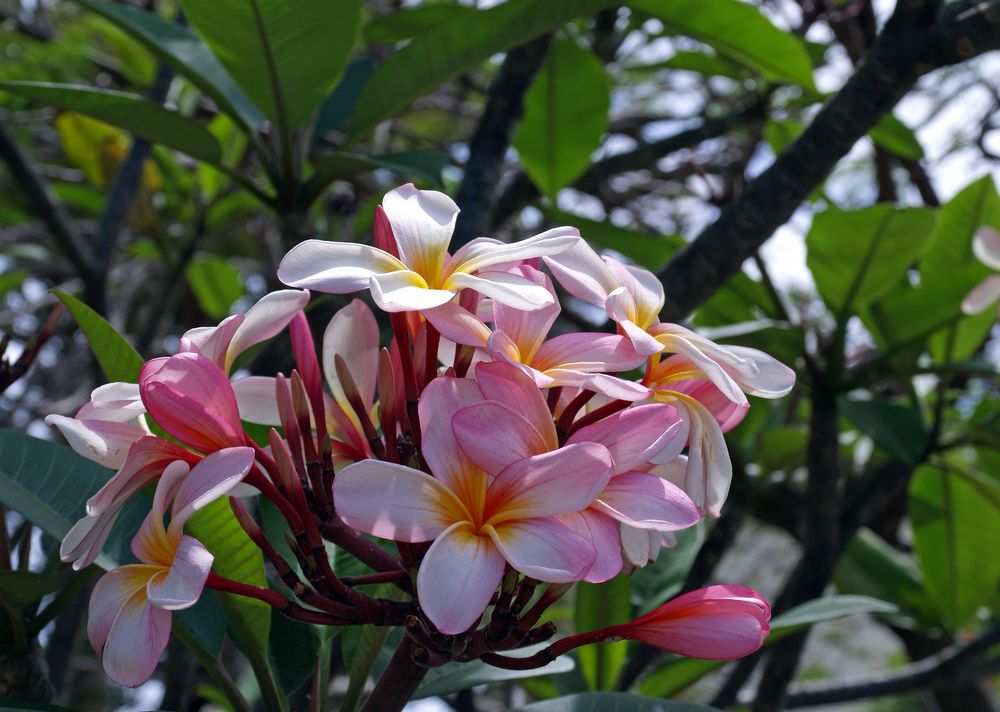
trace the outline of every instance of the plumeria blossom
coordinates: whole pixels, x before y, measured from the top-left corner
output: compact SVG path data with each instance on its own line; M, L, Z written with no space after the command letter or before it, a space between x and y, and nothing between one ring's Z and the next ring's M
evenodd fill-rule
M966 314L975 314L982 313L991 306L1000 302L1000 233L987 225L979 229L974 236L972 244L973 252L980 262L999 273L988 276L965 297L962 303L962 311ZM1000 318L1000 308L998 308L998 318Z
M308 240L296 246L283 258L278 271L278 278L287 285L338 294L369 289L376 304L386 312L417 311L434 308L450 301L463 289L469 289L519 309L534 309L552 302L551 296L536 284L505 271L491 271L491 267L559 253L579 242L579 232L573 228L559 228L509 245L485 238L473 240L450 256L447 251L459 209L449 197L436 191L417 190L411 183L386 193L381 207L390 227L396 254L367 245Z
M73 449L79 454L93 461L110 468L119 468L124 462L130 447L137 440L149 434L143 415L145 411L138 396L138 387L133 384L115 384L102 386L94 390L89 401L72 418L54 414L44 418L47 424L59 429Z
M171 625L171 612L191 607L199 599L215 558L199 541L183 533L183 526L198 510L231 490L248 472L254 461L252 448L240 447L222 450L204 459L192 469L184 461L176 461L166 467L156 489L151 510L132 542L132 552L141 563L113 569L99 580L92 594L87 636L110 678L124 686L135 687L149 679L168 641ZM164 526L164 515L171 499L171 518L168 526Z
M606 486L614 466L608 449L596 443L579 443L511 462L491 461L486 470L464 454L451 428L462 407L482 399L477 385L469 380L442 378L430 383L420 401L424 456L434 476L405 466L368 460L346 467L334 480L334 502L343 520L354 528L373 535L413 543L433 541L419 568L417 591L424 612L442 633L463 633L479 619L504 575L505 565L541 581L568 582L581 579L596 558L591 543L562 524L555 516L585 509ZM501 429L490 438L501 449L505 444L505 430Z

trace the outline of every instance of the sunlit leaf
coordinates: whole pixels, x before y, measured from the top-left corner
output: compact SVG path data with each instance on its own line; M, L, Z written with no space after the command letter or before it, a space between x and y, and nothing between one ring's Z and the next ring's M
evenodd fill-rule
M613 625L631 619L631 579L627 576L619 576L610 581L599 584L579 583L576 588L575 617L576 632L582 633ZM601 643L578 648L577 655L581 670L591 690L613 690L626 657L628 643L621 641L613 643Z
M228 316L233 305L244 293L241 272L225 259L211 255L203 255L193 260L186 271L187 280L205 314L215 320L220 320Z
M131 345L105 320L87 305L61 290L55 289L51 292L65 304L86 337L96 358L105 374L110 381L137 383L143 360Z

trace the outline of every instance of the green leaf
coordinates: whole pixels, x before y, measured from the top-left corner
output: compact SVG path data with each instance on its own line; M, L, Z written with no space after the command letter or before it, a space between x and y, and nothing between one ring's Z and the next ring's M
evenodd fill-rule
M495 55L557 28L575 17L591 15L602 9L620 4L612 0L510 0L484 10L464 14L420 35L378 67L366 85L345 130L355 138L385 119L398 113L412 102L455 76Z
M919 160L924 156L922 148L913 131L891 114L886 114L879 121L868 133L874 142L882 148L904 159Z
M760 434L755 444L755 459L764 474L780 470L788 472L805 465L808 434L805 428L800 426L787 426L767 429Z
M527 173L543 193L553 200L560 189L570 184L585 171L608 126L608 112L610 105L610 83L602 63L591 53L568 39L558 39L552 45L541 69L524 97L524 116L517 128L512 142Z
M802 42L791 34L774 26L767 17L752 5L734 0L672 0L668 3L657 0L634 0L630 4L633 8L660 19L670 33L690 36L710 46L719 53L753 69L769 80L794 83L813 90L812 63Z
M30 274L27 269L16 269L0 274L0 301L9 292L14 289L18 289L24 281Z
M853 211L828 210L816 215L806 239L808 264L822 298L838 317L845 317L856 310L865 308L884 296L898 283L912 263L920 257L929 242L934 225L934 212L924 208L898 208L888 205L877 206Z
M181 0L181 4L191 24L240 87L281 131L291 133L322 103L345 67L353 46L360 16L361 0L212 0Z
M679 51L667 60L653 64L629 66L628 70L634 72L645 72L663 69L668 69L690 71L710 76L721 76L734 79L741 79L745 72L741 66L724 57L708 51Z
M97 361L110 381L137 383L143 360L130 344L105 320L88 306L61 290L50 290L68 309L85 335Z
M383 168L406 177L416 178L436 187L443 187L442 170L447 161L447 155L431 148L370 156L343 152L328 152L318 153L313 159L313 165L326 184L333 180L347 178L357 174L379 168Z
M245 292L240 271L222 258L210 255L204 255L193 260L186 270L186 277L199 305L206 315L215 320L220 320L228 316L233 305Z
M237 85L202 40L177 23L128 5L108 2L104 0L75 0L80 4L105 18L130 35L166 64L189 80L217 103L221 109L240 122L251 133L257 133L263 120L261 113Z
M766 141L776 155L779 154L799 136L805 130L805 124L800 121L788 119L784 120L768 119L764 128L764 136Z
M546 206L541 209L547 219L555 223L577 227L585 237L588 243L596 248L613 250L625 256L640 266L655 272L662 268L676 251L685 244L683 237L675 235L662 235L648 234L615 225L608 221L596 221Z
M441 3L411 7L404 7L372 20L364 28L363 33L366 43L384 42L393 43L412 38L465 14L476 12L475 8L453 3Z
M363 88L374 70L374 64L369 58L359 58L354 60L347 66L341 79L334 90L321 106L317 114L313 131L313 143L327 133L339 127L352 113Z
M880 447L891 455L909 464L916 464L920 461L927 439L927 433L920 415L914 410L882 399L858 400L843 398L838 403L845 416L857 425L860 431L869 436Z
M343 639L344 657L348 661L348 689L341 703L341 712L353 712L361 698L365 684L372 672L389 635L392 629L387 627L377 627L373 625L365 625L347 630ZM353 639L350 651L346 650L349 637Z
M969 482L938 467L926 465L919 468L909 486L909 515L912 522L915 548L927 591L936 604L946 624L954 633L971 623L977 608L997 603L1000 584L1000 558L996 554L996 544L1000 539L1000 514L991 501Z
M317 631L314 626L279 615L273 617L270 635L269 658L285 696L291 697L314 672L319 645Z
M712 712L715 708L692 703L659 699L617 692L593 692L566 696L559 698L535 703L513 709L509 712Z
M771 620L771 630L790 629L864 613L883 613L890 614L898 611L898 605L863 595L838 595L817 599L801 604Z
M15 609L20 609L32 603L39 601L45 596L62 588L66 582L59 577L28 571L0 571L0 597L10 604Z
M81 113L128 131L153 143L161 144L185 153L196 159L210 163L217 163L221 155L218 143L213 135L203 126L194 120L152 102L140 96L109 90L73 85L0 80L0 89L46 104Z
M575 617L575 628L578 633L588 632L626 621L631 619L631 581L629 576L620 575L609 581L599 584L579 583L576 588ZM613 690L626 657L628 643L622 641L613 643L601 643L585 646L576 650L581 670L590 688L594 690Z
M411 699L440 696L481 685L493 684L513 680L519 680L546 675L562 674L574 670L574 660L569 656L563 656L542 667L528 670L506 670L489 666L480 661L447 663L442 667L431 669ZM549 644L545 643L516 650L508 654L513 657L527 657L541 650Z

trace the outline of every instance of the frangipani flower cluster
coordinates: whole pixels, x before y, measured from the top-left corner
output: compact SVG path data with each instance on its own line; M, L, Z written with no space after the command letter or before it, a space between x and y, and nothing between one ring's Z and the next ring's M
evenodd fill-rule
M291 288L268 294L245 314L183 334L178 354L146 362L137 383L101 386L75 418L49 416L79 453L117 470L63 542L61 557L79 567L96 560L123 505L156 482L151 513L132 543L140 563L115 569L99 581L91 606L91 640L113 680L136 685L150 676L169 634L171 611L194 605L204 587L257 598L291 618L325 625L404 625L419 665L478 659L505 668L541 664L581 644L625 637L696 657L736 658L760 647L770 610L758 593L739 587L713 587L687 594L638 619L557 641L533 658L509 658L502 652L547 640L556 630L540 621L545 611L577 581L599 583L649 564L678 531L695 525L704 515L719 516L733 474L722 434L740 422L750 405L745 394L774 398L791 390L795 373L759 350L715 344L678 325L658 322L664 292L651 273L596 254L572 228L563 227L510 245L481 237L449 255L448 245L459 209L446 195L406 185L387 194L375 217L375 247L310 240L290 250L277 275ZM233 514L299 603L279 593L211 573L212 553L183 529L196 509L228 496ZM290 373L229 378L235 362L248 347L287 332L296 367ZM311 293L367 293L387 317L392 341L381 345L379 318L357 297L331 315L318 352L304 311ZM560 308L556 283L575 297L604 308L617 327L616 333L555 333ZM269 499L284 517L296 561L285 560L257 523L254 498ZM374 570L366 576L344 578L322 552L326 538ZM410 600L375 599L361 590L370 583L392 583ZM270 427L267 439L257 442L244 430L247 422ZM394 542L396 556L363 535ZM174 512L166 528L162 519L171 500Z

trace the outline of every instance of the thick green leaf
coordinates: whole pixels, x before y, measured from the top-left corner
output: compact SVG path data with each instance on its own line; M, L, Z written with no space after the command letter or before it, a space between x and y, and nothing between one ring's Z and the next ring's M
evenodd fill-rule
M441 667L432 669L414 694L412 699L418 699L444 695L477 686L513 680L520 680L543 675L552 675L565 673L574 669L573 657L563 656L543 667L527 670L506 670L489 666L479 661L463 663L448 663ZM507 654L513 657L527 657L546 647L546 643L513 651Z
M808 264L821 296L833 312L841 317L868 306L889 292L903 276L908 268L919 258L928 244L934 225L934 212L923 208L898 208L888 205L877 206L853 211L828 210L816 215L806 239Z
M553 208L545 207L542 212L551 222L577 227L588 243L594 247L613 250L627 257L639 265L654 272L659 271L676 251L686 243L681 236L648 234L615 225L608 221L597 221L585 218Z
M476 12L474 8L450 2L402 8L371 21L364 26L363 34L366 42L371 43L379 42L393 43L412 38L465 14Z
M602 9L620 4L612 0L510 0L504 3L473 13L467 13L422 34L378 67L366 85L355 111L348 121L346 129L350 135L356 137L398 112L439 85L495 55L557 28L575 17L591 15Z
M20 609L32 603L39 601L45 596L62 588L67 582L58 577L29 571L0 571L0 598L6 601L15 609Z
M668 32L690 36L714 48L718 53L752 68L768 79L780 82L789 82L813 89L812 63L802 42L791 34L774 26L767 17L752 5L734 0L673 0L666 2L659 0L634 0L629 5L662 20Z
M143 11L129 5L101 0L75 0L81 5L99 14L140 42L157 57L191 82L218 103L219 107L239 122L252 133L256 133L263 120L261 113L237 85L202 40L177 23L162 18L153 13Z
M527 173L543 193L553 200L560 189L569 185L589 166L591 157L607 128L610 103L610 83L603 65L595 56L569 39L559 39L552 45L541 69L524 97L524 116L517 129L512 142Z
M923 150L913 131L891 114L887 114L868 132L872 139L877 145L902 158L917 160L923 158Z
M74 318L86 337L96 358L105 374L110 381L137 383L143 360L130 344L105 320L88 306L61 290L53 289L52 293L63 302Z
M245 292L240 271L222 258L210 255L204 255L193 260L186 271L187 280L202 310L214 320L220 320L228 316L233 305Z
M925 465L917 471L909 486L909 513L913 528L915 547L928 594L936 603L944 621L953 632L959 630L971 622L977 608L997 603L1000 584L1000 559L997 555L997 543L1000 539L1000 515L991 501L966 480L937 467Z
M575 615L575 628L579 634L631 620L631 578L621 575L609 581L599 584L579 583L576 588ZM594 690L613 690L626 657L628 643L622 641L614 643L601 643L577 649L577 656L581 670L590 688Z
M573 695L535 703L513 709L509 712L713 712L714 708L692 703L659 699L617 692L593 692Z
M346 68L340 81L334 90L321 106L316 116L313 132L313 141L316 141L328 132L338 128L350 115L354 109L363 88L374 70L374 64L369 58L359 58L352 61Z
M920 415L912 409L882 399L860 400L844 398L838 401L844 415L856 424L860 431L871 437L876 444L891 455L911 464L915 464L919 462L926 443L927 433Z
M149 141L181 151L199 160L214 163L219 161L221 154L216 138L203 126L194 120L152 102L140 96L114 91L81 86L35 82L7 81L0 80L0 90L11 92L38 102L77 112L121 128Z
M447 156L441 152L430 148L417 150L371 156L342 152L325 152L317 154L313 159L313 165L326 182L350 177L359 173L379 168L386 169L406 177L416 178L436 187L443 187L442 170L447 161Z
M242 89L281 130L289 132L298 127L323 101L344 69L353 46L360 15L361 0L211 0L181 0L181 4L191 24Z

